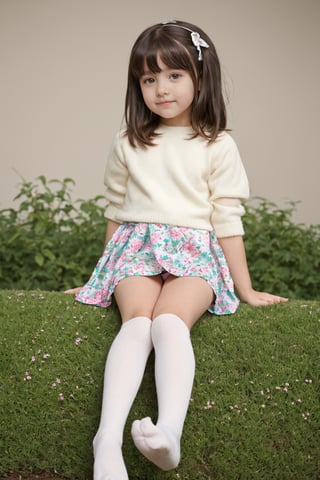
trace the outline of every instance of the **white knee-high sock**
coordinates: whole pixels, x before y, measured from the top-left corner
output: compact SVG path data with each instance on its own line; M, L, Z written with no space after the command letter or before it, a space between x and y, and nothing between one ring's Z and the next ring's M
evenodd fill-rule
M132 429L133 441L141 453L163 470L175 469L180 460L180 440L191 395L195 368L195 360L188 327L179 317L173 314L161 314L153 320L151 332L155 353L155 376L159 409L157 422L155 426L149 417L133 422Z
M105 366L103 397L101 416L98 430L93 442L94 452L94 480L128 480L128 476L122 455L122 448L123 432L126 420L141 383L148 357L152 349L151 332L151 320L146 317L136 317L123 324L118 334L115 338L110 348Z

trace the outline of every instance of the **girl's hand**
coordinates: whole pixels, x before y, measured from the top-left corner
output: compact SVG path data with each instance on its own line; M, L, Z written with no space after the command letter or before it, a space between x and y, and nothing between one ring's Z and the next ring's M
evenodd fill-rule
M246 295L241 298L244 302L254 307L265 306L282 303L288 301L288 298L278 296L264 292L259 292L252 289Z
M82 285L81 287L78 287L66 290L66 291L63 292L66 294L70 294L77 295L80 291L82 289Z

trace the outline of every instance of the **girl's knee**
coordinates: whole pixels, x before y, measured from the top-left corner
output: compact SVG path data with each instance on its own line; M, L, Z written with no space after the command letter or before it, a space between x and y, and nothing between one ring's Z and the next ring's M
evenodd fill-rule
M149 319L152 320L152 311L147 309L139 308L136 309L128 310L125 312L121 313L121 318L123 323L127 322L128 321L137 317L144 317Z

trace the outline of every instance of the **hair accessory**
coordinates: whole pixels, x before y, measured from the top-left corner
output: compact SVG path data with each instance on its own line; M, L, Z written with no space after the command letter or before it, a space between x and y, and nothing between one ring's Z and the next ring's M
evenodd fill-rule
M202 61L202 54L201 47L209 48L209 47L208 43L203 40L198 32L191 32L191 38L194 45L197 48L198 52L198 60L201 61Z
M161 23L165 26L173 26L181 28L190 32L191 32L191 39L193 44L196 48L198 52L198 61L202 61L203 59L201 47L208 48L209 48L209 46L207 42L201 38L200 34L197 32L193 31L187 27L178 24L174 21L170 21L172 22L163 22Z

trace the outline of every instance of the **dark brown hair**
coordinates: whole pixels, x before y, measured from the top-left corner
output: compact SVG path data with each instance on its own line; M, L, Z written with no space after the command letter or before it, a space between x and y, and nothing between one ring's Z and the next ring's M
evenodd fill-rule
M223 96L220 63L214 45L209 37L198 27L187 22L178 21L167 24L158 24L148 28L139 36L134 45L131 52L128 70L128 79L125 106L126 133L132 146L138 145L142 146L153 145L152 140L157 136L155 132L161 121L160 117L152 113L147 107L144 102L140 86L140 79L144 72L145 66L153 73L159 73L160 69L157 62L158 55L169 68L187 70L190 74L194 84L195 95L191 110L191 124L196 136L200 135L210 142L214 141L219 133L226 128L226 110ZM207 42L210 48L201 48L203 60L198 60L198 52L191 39L191 31L199 33L202 39Z

